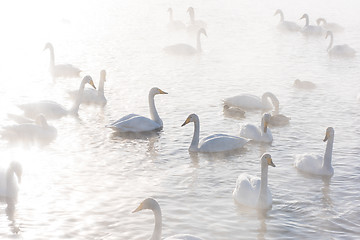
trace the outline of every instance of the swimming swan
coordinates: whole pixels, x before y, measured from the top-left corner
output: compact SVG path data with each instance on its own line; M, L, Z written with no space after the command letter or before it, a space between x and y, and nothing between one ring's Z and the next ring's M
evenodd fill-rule
M167 94L167 93L158 88L154 87L149 92L149 97L148 95L150 112L151 119L135 114L131 114L127 115L112 123L105 127L111 128L116 131L124 133L128 132L133 133L148 132L156 130L161 130L163 126L163 123L159 116L155 107L154 99L155 95L160 94Z
M18 196L19 184L21 183L22 171L22 167L20 163L16 161L12 161L8 167L0 169L0 198L5 200L8 205L9 206L13 207L17 201Z
M334 130L331 126L326 129L326 134L323 142L327 141L326 149L324 155L306 154L297 155L295 158L295 167L301 171L315 175L326 176L333 176L334 170L331 164L332 158L332 154L334 138Z
M278 8L274 14L275 17L278 13L280 16L280 21L277 27L278 27L278 29L287 31L294 32L300 31L301 27L297 24L295 22L287 21L284 20L284 16L282 10L279 9Z
M276 126L276 127L280 126L284 126L290 123L291 118L286 116L283 114L277 113L279 112L274 111L271 115L269 122L269 125L272 126Z
M35 123L25 123L8 126L4 127L2 133L1 131L1 136L5 139L11 142L23 141L24 142L34 142L42 144L47 144L54 140L57 136L57 132L56 128L48 124L44 116L41 114L36 118Z
M303 89L312 90L310 89L315 89L316 87L317 86L313 83L309 81L302 81L298 79L297 78L294 82L293 86L296 88Z
M330 41L329 45L327 49L329 56L334 57L354 57L356 52L355 50L346 44L341 45L337 45L333 46L333 34L331 31L327 31L325 39L329 36L330 36Z
M211 153L229 151L241 148L248 142L248 140L240 137L223 134L214 134L204 138L199 142L200 124L199 117L195 114L190 114L183 124L180 126L183 126L191 122L194 122L194 132L192 141L188 151L195 152L206 152Z
M195 16L194 9L193 7L189 7L187 10L187 11L189 14L190 18L190 22L188 26L187 27L187 31L190 33L197 33L199 29L203 28L206 29L207 25L204 21L200 20L195 20Z
M308 14L303 14L303 15L299 20L306 18L306 23L304 27L301 29L301 33L304 35L309 36L321 36L324 32L323 28L320 26L313 25L309 25L309 19Z
M276 167L272 160L271 155L266 153L262 155L260 162L261 164L261 179L252 175L247 174L243 172L237 179L235 188L233 192L233 197L235 201L239 204L253 208L266 209L270 208L272 204L272 195L270 190L268 187L268 166Z
M202 52L200 37L201 33L203 33L206 37L207 35L205 29L202 28L198 30L197 37L197 46L195 49L193 46L186 44L181 43L179 44L171 45L164 48L164 51L169 54L176 55L180 55L185 56L194 55Z
M323 18L318 18L316 21L318 26L321 26L326 30L334 32L340 32L344 31L344 28L338 24L334 23L329 23Z
M148 209L153 211L155 219L155 225L152 236L151 236L150 240L161 240L162 230L162 215L160 207L158 203L155 199L151 198L146 198L133 212L133 213L138 212L145 209ZM163 239L166 240L201 240L201 238L194 236L186 234L179 234L181 235L176 235Z
M54 82L56 78L60 77L69 78L77 77L81 76L79 75L81 71L80 69L70 64L55 64L54 48L52 44L50 43L46 43L44 50L49 49L50 53L50 65L49 67L50 73L53 79Z
M237 107L246 110L263 110L263 111L272 109L274 106L275 110L279 108L279 101L276 96L272 93L271 92L267 92L263 94L261 99L258 97L254 95L248 94L241 94L233 97L227 98L223 100L224 104L230 107ZM272 103L272 104L267 100L270 99Z
M270 143L273 141L273 137L271 131L268 127L268 126L271 116L269 113L264 113L261 120L261 125L258 127L252 124L246 124L242 126L240 132L240 136L257 142L261 142Z
M106 72L105 70L101 70L100 75L100 82L99 80L98 90L96 90L92 88L85 88L82 95L81 102L81 103L88 104L100 105L102 106L106 105L107 101L107 100L104 94L104 84L106 81ZM77 99L79 91L73 91L69 92L69 94L73 99Z
M169 19L168 28L170 30L184 30L186 27L186 25L182 22L178 20L173 20L173 12L172 8L168 8L169 15Z
M78 96L72 108L68 110L58 103L53 101L49 101L45 100L37 102L25 104L18 105L19 108L24 111L25 116L35 119L39 114L43 114L46 119L57 119L65 116L69 114L77 115L78 113L79 107L81 103L81 99L84 89L86 83L90 84L93 88L97 89L96 88L91 77L88 75L83 78L83 79L80 85L79 90Z

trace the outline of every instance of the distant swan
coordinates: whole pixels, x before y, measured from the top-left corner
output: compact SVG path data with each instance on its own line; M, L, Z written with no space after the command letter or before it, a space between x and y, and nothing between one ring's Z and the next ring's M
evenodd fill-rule
M162 230L162 215L160 207L158 203L155 199L151 198L146 198L133 212L133 213L146 209L152 210L154 214L155 220L155 225L152 236L151 236L150 240L161 240ZM166 240L201 240L201 238L194 236L186 234L179 234L181 235L176 235L163 239Z
M159 116L155 107L154 97L158 94L168 94L157 87L150 89L148 98L149 100L149 104L151 119L135 114L131 114L127 115L112 123L105 127L111 128L116 131L125 133L126 132L135 133L148 132L156 130L161 130L163 127L163 123Z
M18 105L19 108L24 111L25 116L35 119L39 114L43 114L46 119L57 119L65 116L69 114L77 115L78 113L79 107L81 103L81 97L86 83L90 84L92 87L96 88L91 77L87 75L83 79L80 85L79 89L79 93L77 98L72 108L68 110L58 103L53 101L42 101L31 103Z
M206 37L207 35L205 29L202 28L198 30L197 39L197 46L195 49L193 46L186 44L181 43L179 44L171 45L164 48L164 51L169 54L176 55L180 55L185 56L194 55L202 52L200 37L201 33L203 33Z
M295 158L295 167L301 171L304 172L315 175L328 176L333 176L334 170L331 164L332 159L332 155L334 136L334 130L331 126L326 129L326 134L323 142L327 141L326 149L324 155L306 154L297 155Z
M48 124L44 116L41 113L36 119L35 123L25 123L8 126L4 127L2 133L1 131L1 136L11 142L16 142L20 141L24 142L45 144L49 143L54 140L57 136L57 132L56 128Z
M279 112L274 111L271 115L269 122L269 125L272 126L284 126L290 123L291 118L286 116L283 114L277 113Z
M260 161L261 165L261 178L256 177L245 173L242 173L237 179L235 188L233 192L233 197L236 202L242 205L249 207L263 209L267 209L271 207L272 203L272 195L270 190L268 187L268 166L275 167L270 154L263 154Z
M315 89L316 87L317 86L313 83L309 81L302 81L298 79L297 78L294 82L293 86L296 88L303 89L312 90L310 89Z
M330 36L330 41L329 45L327 49L329 56L334 57L354 57L356 52L355 50L348 45L346 44L341 45L337 45L333 46L333 34L331 31L327 31L326 35L325 39L326 38L329 36Z
M326 30L334 32L340 32L344 31L344 28L338 24L334 23L329 23L323 18L318 18L316 21L318 26L321 26ZM324 24L321 24L322 23Z
M49 69L54 82L56 78L60 77L69 78L77 77L81 76L79 75L81 71L80 69L70 64L55 64L55 60L54 49L53 45L50 43L46 43L44 50L49 49L50 53L50 64Z
M276 96L272 93L271 92L267 92L263 94L261 99L257 96L249 94L242 94L228 98L227 98L223 100L225 106L226 105L232 107L237 107L246 110L263 110L263 111L272 109L273 107L278 110L279 106L279 101ZM268 102L269 97L272 103Z
M206 29L207 25L204 21L200 20L195 20L195 16L194 9L193 7L189 7L187 11L189 14L190 18L190 22L188 26L187 27L187 31L191 33L197 33L199 29L203 28Z
M223 108L223 112L224 116L235 118L244 118L245 116L245 111L237 107L231 107L227 105L224 105Z
M16 161L12 161L8 167L0 169L0 198L4 199L8 205L8 206L12 207L16 204L18 196L19 184L21 183L22 171L22 167L20 163Z
M273 137L271 131L268 127L268 126L271 116L269 113L265 113L262 117L261 121L261 125L258 127L252 124L246 124L242 126L240 132L240 136L257 142L261 142L270 143L273 141Z
M309 36L321 36L324 32L323 28L320 26L313 25L309 25L309 19L308 14L303 14L303 16L299 19L306 19L306 23L304 27L301 29L301 33L304 35Z
M100 105L102 106L106 105L107 101L107 100L104 94L104 84L106 81L106 72L105 70L101 70L100 75L100 79L98 87L98 91L92 88L85 88L81 99L81 103L88 104ZM72 91L68 93L72 98L76 100L78 96L79 91Z
M199 143L200 125L199 117L195 114L190 114L186 120L181 126L183 126L191 122L194 122L194 132L192 141L188 151L195 152L207 152L209 153L229 151L241 148L248 142L248 140L240 137L223 134L214 134L204 138Z
M186 28L186 25L182 22L178 20L173 20L173 12L172 8L168 8L169 15L169 19L168 28L170 30L182 30Z
M278 8L274 14L275 17L278 13L280 16L280 21L277 27L278 27L278 29L287 31L294 32L300 31L301 27L297 24L295 22L287 21L284 20L284 16L282 10L279 9Z

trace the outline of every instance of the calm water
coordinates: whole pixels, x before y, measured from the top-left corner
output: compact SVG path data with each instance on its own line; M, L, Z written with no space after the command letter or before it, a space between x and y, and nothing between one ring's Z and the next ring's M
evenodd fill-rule
M106 69L108 78L104 88L109 104L104 108L80 106L79 118L68 117L50 122L58 131L58 138L46 147L8 146L5 141L0 143L1 161L19 160L25 170L14 217L5 213L6 203L0 203L0 239L148 239L153 229L153 214L149 211L131 213L144 198L152 196L159 201L163 214L163 237L179 233L189 233L208 239L354 239L360 237L360 226L359 103L356 98L360 91L359 83L360 77L360 22L358 1L264 1L193 1L137 0L132 1L44 1L3 3L0 12L0 24L2 31L0 54L1 87L0 92L0 112L1 126L12 124L6 114L19 112L15 104L43 99L55 100L67 106L72 104L65 91L79 88L80 79L60 79L53 85L47 69L49 56L47 51L42 51L46 41L54 44L56 62L74 64L82 69L82 75L92 75L97 86L100 69ZM192 124L179 127L191 112L200 116L202 137L214 133L239 134L241 123L260 123L261 112L249 112L244 119L227 118L223 115L221 99L242 93L251 93L259 96L266 91L272 91L280 101L280 112L292 118L288 126L272 129L274 140L271 145L249 144L243 152L227 156L190 155L188 150L193 132ZM359 52L356 58L347 60L330 60L326 51L329 42L323 38L305 38L300 33L284 34L275 29L280 17L272 17L278 7L284 11L285 19L304 24L304 20L296 20L307 12L313 25L317 17L324 17L330 22L337 22L346 28L343 33L335 35L335 44L347 43ZM276 167L269 169L269 185L273 195L273 208L265 213L238 206L233 201L232 194L237 176L244 172L260 175L259 157L265 152L271 153ZM156 86L170 94L155 97L157 108L165 128L155 136L138 139L128 139L117 136L103 126L126 114L133 113L149 116L147 97L149 89ZM162 50L167 45L184 42L194 45L196 41L184 32L170 33L166 30L169 5L174 9L174 18L188 22L187 7L194 6L196 17L208 22L207 37L202 38L203 54L197 57L177 58L166 55ZM330 180L305 176L293 167L294 155L305 152L322 154L325 150L324 135L328 125L336 129L333 156L334 175ZM298 91L291 86L296 78L314 82L319 87L312 91Z

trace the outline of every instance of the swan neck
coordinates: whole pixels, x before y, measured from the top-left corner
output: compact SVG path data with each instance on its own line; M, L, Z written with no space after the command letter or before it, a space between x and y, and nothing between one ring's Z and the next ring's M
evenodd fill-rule
M276 96L272 93L271 92L267 92L263 94L262 98L262 102L265 107L267 106L268 102L268 98L270 98L272 104L276 113L277 112L279 111L279 101Z
M173 22L173 13L171 9L169 12L169 21L172 22Z
M86 81L83 80L80 85L76 100L75 101L73 106L69 112L72 114L77 115L78 113L79 107L81 103L82 98Z
M55 60L54 51L53 47L49 47L48 50L49 48L50 56L50 67L53 68L55 64Z
M258 204L261 206L263 206L266 204L267 198L267 194L268 176L268 165L266 161L262 161L261 164L261 176L260 191Z
M154 97L155 95L153 93L149 93L149 99L148 97L149 102L149 106L151 119L157 123L161 126L163 126L163 123L159 116L155 106Z
M199 141L200 125L200 123L199 118L196 118L194 122L194 130L193 137L189 150L192 150L197 151L199 147L198 148Z
M202 51L200 39L201 32L199 30L197 37L197 51L200 52Z
M306 14L306 18L305 16L306 20L306 22L305 26L309 26L309 18Z
M334 136L331 136L327 141L326 149L325 152L323 161L323 165L322 167L326 169L330 169L331 167L332 158L332 154L333 146Z
M155 222L154 230L152 235L150 239L151 240L161 240L162 228L162 217L161 210L159 206L159 204L152 209L154 214Z
M329 45L327 49L328 51L332 48L333 42L333 34L331 33L329 34L330 38L330 42Z
M98 95L100 96L104 96L104 87L105 77L101 77L98 88Z
M262 136L264 133L265 135L264 128L265 123L263 122L265 122L264 118L264 116L261 120L261 130L260 128Z
M282 22L284 21L284 16L282 11L279 12L280 16L280 19L281 17L280 22Z
M190 18L191 25L192 23L194 26L195 22L194 12L192 11L189 12Z

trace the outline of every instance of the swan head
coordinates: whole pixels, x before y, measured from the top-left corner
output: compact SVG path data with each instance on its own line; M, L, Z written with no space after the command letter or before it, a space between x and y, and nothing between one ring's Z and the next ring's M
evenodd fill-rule
M92 77L88 75L86 75L83 79L82 81L89 84L95 89L96 89L96 88L93 81Z
M265 134L267 132L267 128L271 118L271 114L267 113L265 113L262 118L263 124L264 130L263 128Z
M151 198L148 198L146 199L142 202L141 203L133 212L133 213L138 212L142 210L147 209L153 210L157 208L159 208L159 204L158 203L155 199Z
M172 11L172 8L168 8L168 10L167 11L171 13L172 13L173 9Z
M191 122L195 122L200 120L199 119L197 115L193 113L194 114L190 114L185 121L181 126L182 127Z
M280 14L281 15L282 14L282 10L281 9L277 9L273 16L277 16L275 15Z
M262 155L261 160L262 163L265 163L270 166L275 167L276 167L272 160L271 155L266 153Z
M326 134L324 140L323 139L324 142L328 140L330 138L334 136L334 129L332 127L328 127L326 130Z
M331 31L327 31L326 34L325 38L326 40L328 36L333 36L333 33Z
M149 95L156 96L154 95L161 94L168 94L168 93L163 91L160 89L156 87L155 87L151 89L149 93Z
M10 171L14 172L17 177L19 183L21 183L22 171L22 167L20 163L16 161L13 161L10 163L9 170Z
M316 21L318 26L319 25L321 24L322 21L325 25L327 23L325 19L323 18L318 18Z
M199 36L202 32L206 37L208 37L205 29L204 28L200 28L198 31Z
M187 12L191 15L195 14L194 13L194 11L193 7L189 7L187 10Z
M294 82L294 86L296 86L300 85L301 81L298 79L297 78Z
M49 49L53 49L53 45L49 42L47 44L46 42L44 49L43 50Z
M102 80L106 81L106 71L105 70L101 70L100 73L100 79L104 79Z
M303 18L308 19L308 14L303 14L301 18L298 20L305 19Z

